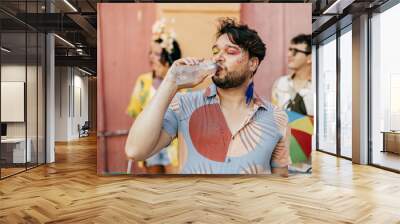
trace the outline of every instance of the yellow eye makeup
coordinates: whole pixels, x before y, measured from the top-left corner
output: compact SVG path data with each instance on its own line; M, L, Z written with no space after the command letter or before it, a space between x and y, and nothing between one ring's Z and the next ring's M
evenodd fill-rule
M212 50L212 54L215 55L219 53L221 51L217 48L213 48Z

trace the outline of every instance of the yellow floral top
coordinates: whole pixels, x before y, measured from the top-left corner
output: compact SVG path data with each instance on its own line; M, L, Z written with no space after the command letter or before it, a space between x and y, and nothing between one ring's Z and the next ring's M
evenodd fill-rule
M127 114L133 118L136 118L139 114L147 105L155 94L156 90L153 86L153 77L151 71L140 75L137 80L134 88L132 94L129 104L127 108ZM179 166L177 146L177 139L175 139L167 148L168 155L171 161L173 167L177 167Z

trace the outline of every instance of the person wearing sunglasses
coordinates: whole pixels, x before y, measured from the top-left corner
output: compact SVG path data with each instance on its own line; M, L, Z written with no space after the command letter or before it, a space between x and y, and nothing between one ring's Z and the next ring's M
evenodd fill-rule
M311 77L312 76L311 65L312 61L311 54L311 35L300 34L292 39L288 51L288 67L291 72L290 74L281 77L274 82L272 93L272 102L282 108L286 109L306 115L313 115L313 97Z
M291 41L288 50L288 67L291 72L289 75L285 75L276 80L273 86L272 93L272 103L278 106L282 109L299 113L303 115L313 116L314 110L312 83L311 79L312 75L311 65L312 61L311 48L311 35L300 34L294 37ZM292 162L289 167L289 172L294 173L300 172L301 173L311 173L311 155L306 152L304 158L300 160L294 148L291 148L291 158ZM308 139L303 138L304 141L311 142L312 136L307 136Z

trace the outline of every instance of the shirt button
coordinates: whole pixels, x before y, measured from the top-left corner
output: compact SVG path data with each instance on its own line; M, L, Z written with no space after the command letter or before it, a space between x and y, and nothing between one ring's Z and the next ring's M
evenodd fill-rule
M229 159L228 157L227 162L230 163L231 161L230 157Z

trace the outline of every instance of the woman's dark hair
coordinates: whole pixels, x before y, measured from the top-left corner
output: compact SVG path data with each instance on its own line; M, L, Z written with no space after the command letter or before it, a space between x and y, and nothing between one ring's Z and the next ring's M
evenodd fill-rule
M246 25L241 24L237 24L234 19L230 18L221 18L220 21L220 25L217 32L217 39L224 34L227 34L231 42L237 45L244 50L248 51L250 58L255 57L259 58L259 64L264 59L266 52L266 47L264 43L258 34L255 30L251 29Z
M170 67L173 63L173 62L181 58L181 51L179 45L176 40L173 40L173 48L171 53L167 53L169 52L164 48L162 48L162 52L160 58L160 62L165 65L165 63L168 63ZM154 41L157 43L162 43L162 39L158 39Z

